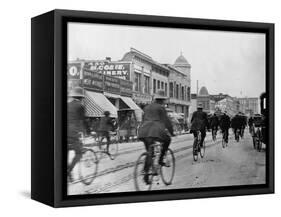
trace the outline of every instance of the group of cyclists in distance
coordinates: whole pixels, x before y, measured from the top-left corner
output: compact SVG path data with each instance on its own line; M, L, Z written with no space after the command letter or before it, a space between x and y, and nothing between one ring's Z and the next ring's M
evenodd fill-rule
M144 143L144 147L148 153L144 163L143 174L143 179L146 184L151 184L151 181L149 172L152 162L153 154L150 147L157 142L161 143L160 157L158 159L158 164L162 167L169 166L165 160L165 156L169 147L171 142L171 138L174 134L173 125L165 109L165 104L167 98L162 90L159 90L155 96L153 102L145 107L141 124L138 131L138 139ZM227 145L229 141L229 131L232 127L236 142L239 138L243 138L246 126L249 125L249 131L253 136L254 129L253 125L254 121L253 118L246 119L248 118L240 112L231 118L227 111L223 111L220 115L215 114L209 115L203 111L203 107L201 103L198 103L197 110L192 114L190 130L194 137L194 145L196 144L196 140L199 132L201 135L199 149L203 147L204 141L206 137L206 131L211 132L213 140L216 140L217 133L220 128L222 135L222 139ZM84 90L79 87L73 89L68 96L68 129L68 150L72 150L76 153L68 168L68 177L71 182L72 180L72 171L76 163L81 159L82 155L81 148L82 150L83 145L80 139L80 132L83 132L85 127L85 120L83 98L84 100ZM110 118L109 118L111 112L105 111L98 128L98 135L107 139L107 150L110 144L110 140L109 131L113 129L113 124Z

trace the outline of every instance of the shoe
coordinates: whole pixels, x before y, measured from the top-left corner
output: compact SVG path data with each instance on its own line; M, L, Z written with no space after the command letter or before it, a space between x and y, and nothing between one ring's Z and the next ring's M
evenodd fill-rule
M161 166L166 166L166 163L164 162L162 161L164 160L160 161L157 163Z
M147 174L145 174L143 180L144 178L144 182L148 185L152 184L151 183L151 180L149 180L149 175Z

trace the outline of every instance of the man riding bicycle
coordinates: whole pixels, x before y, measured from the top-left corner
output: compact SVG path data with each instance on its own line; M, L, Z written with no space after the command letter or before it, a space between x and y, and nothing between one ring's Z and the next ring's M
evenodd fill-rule
M229 115L228 117L226 110L222 116L221 115L220 122L220 129L221 127L222 135L224 136L223 140L224 138L226 144L227 142L228 144L229 130L231 123Z
M206 128L209 129L209 123L207 117L207 113L205 112L203 112L203 107L202 103L199 103L197 106L197 111L194 112L191 119L191 128L190 132L193 133L195 139L196 137L197 139L197 132L199 131L201 132L201 136L200 147L203 147L204 140L206 136ZM194 145L196 145L196 140L194 140Z
M143 122L139 129L138 138L143 142L148 153L151 145L156 141L162 142L162 147L160 156L158 164L164 166L163 159L169 147L171 141L170 137L174 135L173 128L172 124L169 118L165 109L164 104L167 98L162 90L159 90L154 97L154 102L144 108ZM149 178L148 171L151 166L151 161L152 159L151 156L146 158L144 169L145 174L144 176L144 180L146 184L150 184Z
M213 137L217 135L216 134L218 129L219 124L219 120L216 114L215 113L211 116L210 121L210 126L212 131L212 135Z
M234 131L235 138L238 142L239 136L242 138L242 133L244 122L244 121L239 113L237 114L232 118L231 123L231 127L232 127ZM239 129L239 135L237 132Z
M108 152L109 147L110 143L110 131L114 130L114 126L112 121L110 117L110 113L109 111L105 111L104 113L104 117L101 117L98 130L98 135L101 139L106 138L107 142L106 151Z
M69 181L72 182L73 180L72 175L71 173L76 164L80 159L82 154L81 149L82 145L80 139L80 133L85 131L85 124L84 106L82 101L84 97L84 91L81 87L77 87L72 90L68 96L67 117L67 134L68 146L68 150L72 150L76 153L71 163L68 168L67 174L68 174Z

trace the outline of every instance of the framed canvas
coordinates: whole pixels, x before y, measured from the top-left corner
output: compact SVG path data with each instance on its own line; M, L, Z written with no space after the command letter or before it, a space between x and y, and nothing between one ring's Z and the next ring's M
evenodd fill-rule
M45 14L32 18L32 188L31 196L35 200L56 207L184 199L274 193L274 24L262 23L124 14L61 10L55 10Z

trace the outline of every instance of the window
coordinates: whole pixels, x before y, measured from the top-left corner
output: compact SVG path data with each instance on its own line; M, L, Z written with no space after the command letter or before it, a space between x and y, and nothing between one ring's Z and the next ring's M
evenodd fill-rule
M164 92L165 90L165 96L167 96L167 83L165 83L165 87Z
M141 87L141 74L135 72L135 91L139 91L140 93Z
M149 82L150 78L148 76L144 76L144 93L149 93L149 85L150 87Z
M161 89L164 90L164 82L161 82Z
M181 90L181 99L184 100L184 87L182 85Z
M192 100L190 98L190 87L187 87L187 101L188 101Z
M170 82L169 85L169 97L173 98L174 96L173 92L174 90L173 86L173 82Z
M176 92L175 96L176 94L176 99L180 98L179 97L179 86L180 85L176 84Z
M156 93L156 79L153 79L153 93Z
M158 79L157 84L157 89L160 89L160 81Z

